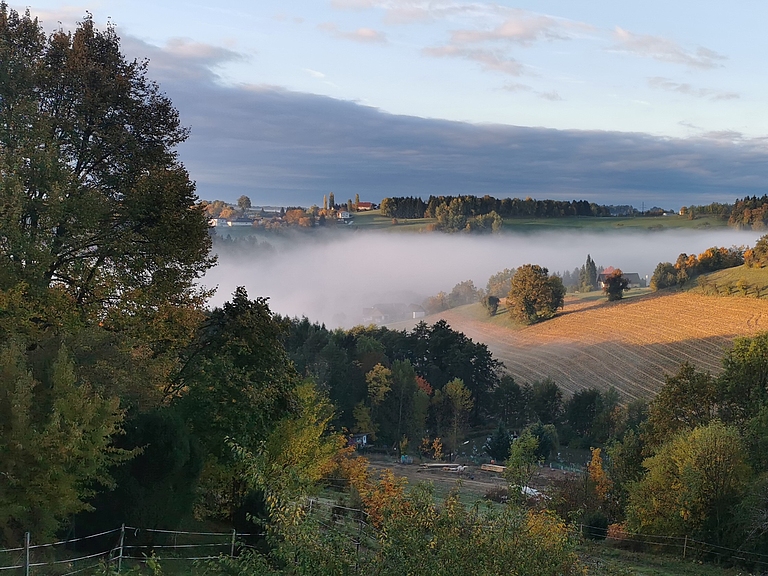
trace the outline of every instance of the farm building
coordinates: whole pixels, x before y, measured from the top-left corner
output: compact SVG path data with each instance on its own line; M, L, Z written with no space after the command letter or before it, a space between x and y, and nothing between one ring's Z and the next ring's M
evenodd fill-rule
M629 281L629 288L637 288L644 287L644 281L640 277L638 273L622 273L622 277ZM608 275L610 274L605 273L598 275L598 285L602 290L605 286L605 281Z

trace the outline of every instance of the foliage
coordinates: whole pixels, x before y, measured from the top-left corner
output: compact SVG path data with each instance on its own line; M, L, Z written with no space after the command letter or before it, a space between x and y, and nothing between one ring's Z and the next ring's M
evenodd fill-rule
M758 268L762 268L768 266L768 235L763 235L758 240L754 248L745 251L744 256L745 264L751 267Z
M601 454L601 448L591 448L591 459L587 466L587 471L590 479L594 486L595 493L599 502L604 503L608 500L612 487L612 483L605 470L603 464L603 460Z
M176 402L209 453L224 461L230 460L231 452L225 443L225 438L230 437L243 447L254 448L273 431L274 424L295 407L294 390L299 379L281 342L285 327L272 315L265 298L250 300L244 288L238 287L232 297L222 308L215 308L201 326L196 340L188 352L185 366L178 379L186 387L186 393Z
M721 247L712 247L697 255L690 255L683 253L679 255L674 265L668 262L658 264L652 277L650 285L654 291L664 288L678 285L682 286L690 280L701 274L738 266L744 263L746 254L738 247L727 248Z
M476 289L471 279L466 281L461 282L454 286L448 297L448 303L450 308L452 308L476 302L480 299L480 291Z
M498 387L493 391L493 404L500 419L506 426L514 430L520 430L529 422L529 414L531 407L532 387L528 385L520 386L510 375L505 375L501 377Z
M130 314L138 320L151 315L157 305L170 301L178 304L201 301L196 279L214 262L208 256L210 245L207 222L201 207L195 207L194 186L173 150L187 136L169 99L146 77L147 63L125 61L114 27L99 32L88 15L71 34L60 30L46 38L38 21L0 5L0 115L4 128L0 137L0 228L4 232L0 259L0 288L6 289L23 281L35 292L54 286L62 288L84 311L100 320L106 309Z
M768 332L764 332L751 338L747 337L735 339L732 347L726 354L723 360L723 373L720 378L721 393L723 397L721 411L724 419L728 421L744 421L756 416L764 406L768 406Z
M580 291L588 292L597 288L597 284L598 274L596 265L589 254L588 255L585 264L581 269L579 279Z
M196 496L197 481L202 470L203 458L201 449L183 421L172 409L164 408L145 413L136 414L125 423L125 435L117 437L115 444L120 448L137 454L131 460L116 467L111 472L116 485L114 490L102 491L90 502L95 511L80 515L76 522L79 530L89 533L96 533L114 528L116 518L130 525L146 528L172 530L177 528L181 520L190 516ZM151 533L144 533L145 537L152 537Z
M512 316L523 323L530 324L552 317L564 303L565 289L560 278L556 275L548 276L548 270L538 265L527 264L518 268L511 280L511 288L507 297L508 308Z
M669 262L661 262L656 267L653 273L650 283L650 288L655 291L677 285L677 272L673 264Z
M511 447L504 474L506 479L518 495L518 498L522 496L524 488L529 485L535 474L538 465L542 460L539 454L539 439L529 430L525 430L518 438L513 441Z
M553 380L549 379L534 382L531 387L530 404L530 408L537 419L544 424L557 424L561 421L563 410L563 396L562 391Z
M245 447L234 445L235 452L245 468L244 477L251 488L263 491L270 514L271 521L281 526L294 524L300 520L302 512L297 506L297 499L309 493L317 487L318 482L333 466L335 457L345 451L346 441L342 436L332 432L330 425L333 415L333 407L317 390L312 382L305 382L297 387L295 391L299 407L297 411L287 415L275 423L267 438L259 445L256 452L252 452Z
M487 295L482 299L482 303L488 312L489 316L495 316L497 312L500 299L493 295Z
M627 290L629 290L629 280L623 276L621 269L616 269L605 277L603 291L607 296L609 301L616 301L623 298L623 293Z
M665 384L649 405L648 421L644 435L647 441L657 445L662 443L681 430L690 429L708 424L716 415L718 396L717 383L709 373L697 372L691 364L684 362L675 376L665 376Z
M391 391L392 379L392 371L381 364L376 364L371 371L366 374L366 382L368 386L368 395L372 405L376 406L383 402L387 394Z
M89 508L87 501L99 485L113 485L108 473L109 467L131 455L112 446L112 437L119 432L123 417L116 398L104 398L80 377L69 352L61 346L51 366L35 367L35 375L24 352L25 348L19 341L11 340L0 346L0 478L0 541L4 546L19 545L25 531L30 531L42 538L52 537L60 523L76 513Z
M744 229L764 230L768 221L768 196L764 195L761 197L746 197L743 199L737 199L732 208L728 222L729 225Z
M544 424L538 422L528 427L530 428L526 429L537 438L538 444L536 451L538 459L543 462L550 458L553 451L557 451L559 447L559 439L556 426L552 424Z
M501 420L499 423L494 433L482 448L489 454L489 456L493 459L499 462L505 461L509 455L512 442L511 436Z
M497 511L490 509L483 511L462 505L457 494L451 494L439 507L435 505L430 491L427 487L417 486L402 499L402 512L389 516L382 529L385 536L377 560L379 570L371 573L393 575L420 573L441 576L471 574L482 576L513 572L518 575L556 575L579 574L581 570L565 525L547 512L526 512L511 506L505 506Z
M726 540L735 505L745 489L750 473L741 437L737 429L716 420L707 425L680 432L661 447L654 455L642 462L648 473L637 483L631 486L627 511L629 526L639 532L668 535L692 535L706 541L722 544Z
M490 277L487 283L486 290L487 294L499 298L506 297L511 288L511 280L515 273L515 269L504 269Z
M455 459L457 455L459 439L474 404L470 392L464 385L462 379L456 378L446 384L443 390L448 412L449 422L451 434L451 448Z

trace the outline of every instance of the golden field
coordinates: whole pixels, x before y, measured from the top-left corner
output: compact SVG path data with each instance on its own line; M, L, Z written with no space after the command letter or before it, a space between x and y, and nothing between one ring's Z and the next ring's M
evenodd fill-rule
M662 292L609 303L604 299L567 299L564 309L554 318L533 326L519 327L483 317L478 304L446 311L426 319L431 323L442 317L455 329L486 345L519 383L551 378L565 391L570 392L589 387L605 390L613 385L625 401L654 395L663 384L665 375L675 373L682 362L689 361L699 369L718 374L723 354L735 337L752 335L768 329L768 300L744 297L719 297L686 292Z

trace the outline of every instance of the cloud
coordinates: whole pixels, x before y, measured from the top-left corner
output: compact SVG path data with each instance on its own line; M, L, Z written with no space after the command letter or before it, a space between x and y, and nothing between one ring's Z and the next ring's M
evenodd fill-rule
M616 26L613 36L615 41L614 50L669 63L681 64L692 68L705 69L717 68L722 66L721 61L727 59L726 57L706 48L700 47L693 52L687 51L674 41L660 36L642 35L633 33Z
M464 48L450 45L426 48L422 49L423 54L434 57L448 57L466 59L479 64L485 70L490 70L500 72L514 76L519 76L523 74L524 70L524 66L514 58L508 57L498 50L475 49Z
M679 83L663 77L650 77L648 81L649 86L653 88L676 92L700 98L705 98L716 101L719 100L729 100L741 98L739 94L734 92L728 92L705 88L695 88L691 85L687 83Z
M328 22L318 25L318 28L327 32L335 37L363 43L377 43L384 44L388 42L386 35L382 32L374 30L370 28L359 28L352 32L344 32L340 30L336 24Z
M592 30L593 28L586 24L561 19L517 9L507 9L503 15L504 19L500 24L489 30L456 30L451 33L451 44L461 44L503 41L515 43L525 46L530 46L538 40L565 40L570 38L570 31L577 29L582 30Z
M562 101L563 99L555 90L547 92L538 92L536 93L540 98L552 101Z
M325 74L321 72L310 69L305 68L304 71L308 73L310 75L315 78L321 79L325 78Z
M503 89L512 92L529 92L534 89L530 86L519 83L509 83L505 85L504 84Z
M126 54L139 59L146 58L150 59L153 77L159 80L172 81L206 81L213 82L218 80L217 68L229 62L239 61L248 58L244 54L225 48L182 38L171 38L164 47L158 47L128 35L121 38L121 47Z
M320 202L323 195L333 190L337 198L354 198L356 192L374 201L389 195L469 194L564 199L585 199L602 203L625 203L667 206L732 200L736 197L762 195L768 176L768 147L765 142L721 136L684 139L658 138L645 134L482 125L389 114L357 103L267 86L222 85L214 71L219 66L242 55L213 46L199 46L181 40L158 48L124 35L122 45L129 57L150 56L149 76L158 81L179 110L182 123L192 129L190 139L179 148L179 154L197 185L200 198L233 200L245 193L256 203L306 206ZM527 90L510 83L510 90Z

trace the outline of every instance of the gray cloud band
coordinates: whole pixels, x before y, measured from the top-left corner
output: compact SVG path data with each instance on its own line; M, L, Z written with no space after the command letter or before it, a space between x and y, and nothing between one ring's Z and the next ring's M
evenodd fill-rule
M676 207L683 204L731 200L738 196L763 194L768 176L768 151L764 141L735 138L659 138L640 133L561 130L467 123L393 115L352 102L265 86L223 86L213 71L220 63L243 57L236 53L189 43L176 43L163 50L128 38L122 44L129 54L151 57L150 75L158 80L179 109L184 124L192 128L191 138L180 148L180 156L197 182L200 197L231 199L247 193L257 202L308 205L319 202L329 190L344 199L358 193L373 200L389 195L470 194L564 199L581 198L604 203L641 203Z

